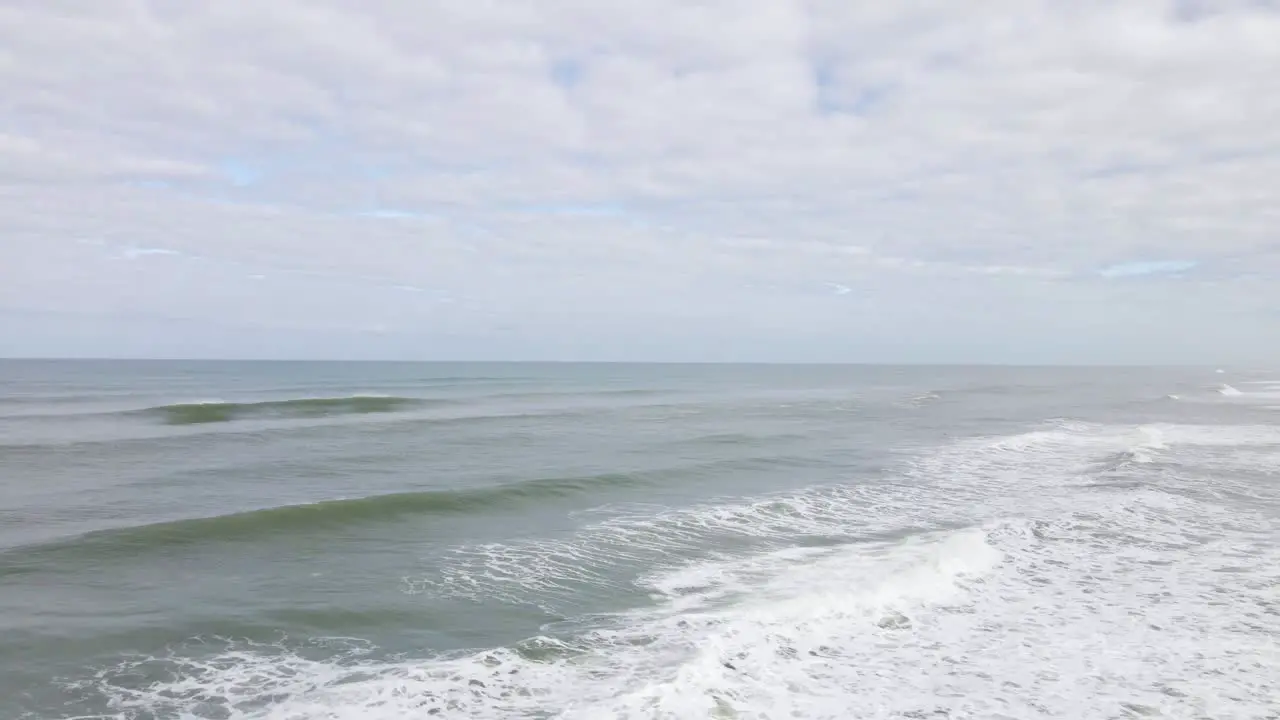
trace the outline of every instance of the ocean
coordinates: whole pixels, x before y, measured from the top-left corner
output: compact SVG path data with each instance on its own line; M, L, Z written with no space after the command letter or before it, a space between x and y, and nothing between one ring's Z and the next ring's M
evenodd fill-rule
M168 720L612 719L1279 718L1280 686L1280 374L1234 369L87 361L2 361L0 365L0 718Z

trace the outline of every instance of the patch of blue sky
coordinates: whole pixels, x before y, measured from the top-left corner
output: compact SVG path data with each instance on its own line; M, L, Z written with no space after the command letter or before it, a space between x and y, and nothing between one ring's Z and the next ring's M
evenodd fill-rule
M813 80L816 90L816 102L820 112L832 114L868 115L878 109L891 95L896 87L890 83L870 83L859 88L851 97L840 87L832 63L819 61L812 65Z
M1175 275L1186 272L1195 268L1200 264L1196 261L1184 260L1154 260L1150 261L1136 261L1114 264L1098 270L1098 274L1107 278L1125 278L1155 276Z
M566 58L555 61L551 69L551 75L556 84L562 88L568 90L572 89L580 83L584 72L582 63L576 59Z
M228 158L219 163L219 170L229 183L235 187L246 188L258 184L264 176L263 170L246 160L239 158Z

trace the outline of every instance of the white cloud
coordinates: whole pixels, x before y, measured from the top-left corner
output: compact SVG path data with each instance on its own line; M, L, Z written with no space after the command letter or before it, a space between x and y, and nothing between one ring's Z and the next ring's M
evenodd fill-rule
M376 327L386 352L423 357L481 351L516 356L888 358L910 346L913 359L1160 359L1261 358L1280 349L1273 308L1280 304L1280 185L1280 13L1260 2L1131 2L851 3L834 0L473 2L235 1L207 4L105 0L95 4L17 3L0 8L0 314L47 318L47 333L8 335L0 351L22 353L83 342L79 352L138 352L151 329L128 348L82 333L84 316L153 328L157 315L191 328L270 328L276 354L338 352L357 334Z

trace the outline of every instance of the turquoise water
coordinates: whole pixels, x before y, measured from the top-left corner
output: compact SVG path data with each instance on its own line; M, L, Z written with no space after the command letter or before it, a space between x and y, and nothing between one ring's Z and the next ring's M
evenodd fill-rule
M539 718L1266 717L1280 711L1278 508L1280 374L1204 369L909 368L905 367L0 361L0 718Z

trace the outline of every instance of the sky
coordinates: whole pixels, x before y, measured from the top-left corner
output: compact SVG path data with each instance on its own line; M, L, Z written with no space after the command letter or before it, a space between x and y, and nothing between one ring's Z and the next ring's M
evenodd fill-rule
M984 0L540 0L223 0L201 4L176 0L13 0L0 5L0 356L1054 363L1269 363L1280 354L1280 0Z

